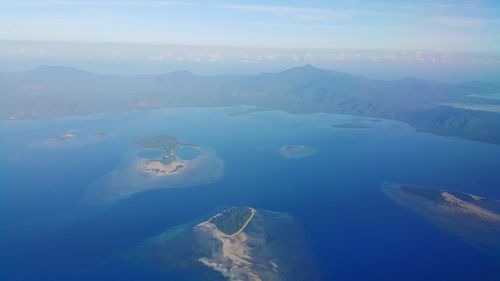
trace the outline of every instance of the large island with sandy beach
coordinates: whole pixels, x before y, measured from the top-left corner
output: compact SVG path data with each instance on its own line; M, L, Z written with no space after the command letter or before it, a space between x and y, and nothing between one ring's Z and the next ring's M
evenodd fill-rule
M433 188L390 183L385 183L382 188L386 195L401 207L408 209L424 217L429 221L444 231L461 239L475 246L485 250L500 253L500 201L494 200L471 194L461 192L444 190Z
M308 249L300 226L292 217L287 214L246 207L236 207L223 210L205 220L171 228L165 232L145 242L130 253L129 257L147 263L153 263L176 271L180 271L197 276L203 276L203 280L235 280L258 281L291 280L322 280L318 270Z
M214 150L207 147L179 141L174 137L166 135L158 135L153 137L136 140L131 146L128 152L123 155L123 159L117 164L115 169L100 178L90 186L84 201L91 204L104 204L127 198L134 194L149 190L158 189L179 188L198 185L202 185L218 181L223 177L224 163L222 159L218 158ZM189 149L192 155L184 158L179 151L182 149Z

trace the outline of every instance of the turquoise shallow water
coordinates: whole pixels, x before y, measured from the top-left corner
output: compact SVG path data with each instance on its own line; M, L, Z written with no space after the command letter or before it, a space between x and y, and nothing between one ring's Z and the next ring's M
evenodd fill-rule
M500 146L417 132L406 124L392 121L373 122L364 118L328 114L292 115L282 112L265 112L231 116L242 109L230 108L181 108L163 110L120 112L77 117L0 122L0 273L1 280L190 280L188 276L148 266L139 266L121 257L125 251L172 226L194 220L226 206L244 205L290 213L304 226L310 247L327 280L497 280L500 275L499 257L479 250L437 229L421 217L398 207L380 191L380 184L385 181L417 184L467 192L500 199ZM212 148L226 162L223 180L208 185L185 188L144 192L101 210L82 205L81 201L89 185L122 163L134 140L160 134L172 135L185 142ZM285 159L278 154L279 148L287 144L300 144L317 148L318 153L302 159ZM70 131L75 132L75 140L57 144L49 143L50 138ZM331 124L360 123L371 127L367 129L338 129ZM103 138L94 137L93 132L111 132Z
M190 160L194 159L200 155L200 151L198 149L186 146L182 146L178 148L175 151L176 156L184 160Z
M160 159L164 156L165 152L161 150L146 149L141 151L138 156L142 158L151 159Z

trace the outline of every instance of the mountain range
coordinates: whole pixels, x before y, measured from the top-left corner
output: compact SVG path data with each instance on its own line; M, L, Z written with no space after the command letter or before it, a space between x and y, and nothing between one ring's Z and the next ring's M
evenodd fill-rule
M142 108L155 108L189 106L222 106L245 105L255 106L255 110L281 110L298 114L324 112L390 119L406 122L419 130L447 136L453 136L496 144L500 144L500 83L471 82L454 84L408 78L390 81L371 79L306 65L275 73L264 73L257 75L236 75L200 76L183 70L159 75L138 75L132 76L100 75L64 66L40 66L28 71L9 73L0 73L0 119L15 119L77 115Z

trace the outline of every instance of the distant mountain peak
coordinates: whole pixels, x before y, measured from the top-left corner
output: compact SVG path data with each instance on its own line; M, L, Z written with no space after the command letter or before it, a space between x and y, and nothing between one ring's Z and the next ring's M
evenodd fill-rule
M39 65L32 70L37 71L48 71L59 70L63 70L68 71L66 70L77 71L82 71L75 68L67 66L55 65Z
M158 75L157 78L162 79L171 79L184 80L195 79L199 77L199 76L191 72L183 70L179 70L175 71Z
M295 67L301 69L317 70L321 70L321 69L316 67L311 64L306 64L301 66Z
M197 75L189 71L183 70L177 70L169 73L170 75L183 76L197 76Z
M314 66L310 64L294 67L276 74L281 75L289 76L293 78L295 77L304 79L312 79L335 78L348 78L357 77L352 75L345 73L327 69L319 68Z
M301 66L293 67L284 71L282 71L282 73L287 72L318 72L327 71L327 70L319 68L316 67L310 64L306 64Z
M66 74L64 75L73 74L77 74L96 75L96 74L75 68L74 67L55 65L40 65L31 70L31 71L36 73L45 74Z

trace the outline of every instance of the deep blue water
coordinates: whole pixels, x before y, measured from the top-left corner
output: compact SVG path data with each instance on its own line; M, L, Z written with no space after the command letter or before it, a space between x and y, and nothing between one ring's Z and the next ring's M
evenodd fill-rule
M172 226L194 220L224 206L244 205L290 213L304 226L312 252L328 280L500 280L500 257L482 251L438 229L421 217L397 206L380 191L380 184L386 180L468 192L483 196L500 199L500 146L418 132L405 124L392 121L372 122L363 118L330 114L292 115L281 112L265 112L233 116L234 108L205 109L185 108L148 111L121 112L88 116L48 119L5 121L0 123L0 280L188 280L183 277L157 268L138 266L122 258L123 254L146 239L158 234ZM223 180L209 185L144 192L103 209L84 207L80 202L89 184L115 168L134 140L159 134L173 135L183 141L213 148L226 163ZM276 151L285 144L302 144L319 149L317 154L300 160L283 158ZM57 144L46 140L72 130L78 136L73 141ZM368 124L370 129L336 129L330 125L348 122ZM94 132L111 132L103 138L91 137Z

